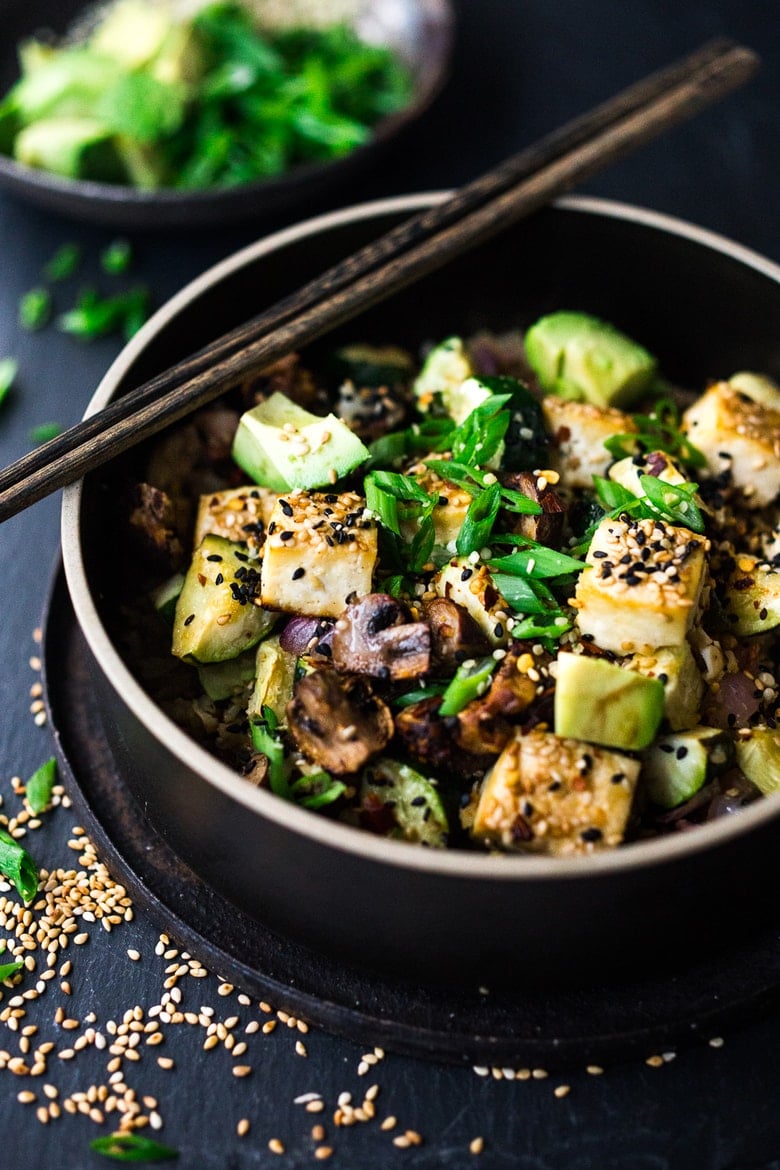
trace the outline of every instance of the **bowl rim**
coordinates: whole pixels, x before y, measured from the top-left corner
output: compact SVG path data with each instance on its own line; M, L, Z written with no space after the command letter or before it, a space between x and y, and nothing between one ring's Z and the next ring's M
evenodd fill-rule
M433 30L438 43L437 52L424 59L414 75L414 93L405 105L376 122L368 139L345 155L320 162L304 163L280 174L235 185L187 189L164 187L148 190L125 183L111 183L82 179L72 179L21 163L10 156L0 153L0 183L10 190L35 192L79 201L87 205L98 202L108 206L120 205L144 212L165 211L186 205L193 208L250 201L265 194L271 199L278 198L294 186L307 186L358 161L377 147L391 140L424 113L443 89L450 67L455 35L455 15L451 0L418 0L424 20Z
M314 843L380 864L456 878L487 881L592 880L619 873L658 866L719 847L774 820L780 811L780 794L766 796L733 816L718 819L693 831L637 842L623 848L595 852L587 857L563 859L524 855L497 855L455 850L425 850L335 822L285 801L266 790L241 783L239 775L194 741L156 705L121 659L99 617L88 582L81 541L80 516L84 480L64 489L61 517L62 553L66 579L77 620L95 659L122 701L162 747L225 796L288 831L302 834ZM432 191L369 201L307 219L244 246L192 280L162 306L123 349L103 377L84 413L86 418L106 404L139 354L191 301L219 284L224 278L273 251L344 225L393 214L412 214L444 200L450 192ZM725 255L780 284L780 265L717 233L669 215L616 201L586 196L568 196L552 204L559 209L635 223L672 234Z

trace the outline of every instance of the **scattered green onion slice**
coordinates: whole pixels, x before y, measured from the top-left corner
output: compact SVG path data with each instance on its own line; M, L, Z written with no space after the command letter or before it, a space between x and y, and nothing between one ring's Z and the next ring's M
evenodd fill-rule
M704 533L704 518L693 497L698 484L675 485L667 483L653 476L640 475L640 485L650 503L673 521L698 533Z
M12 386L18 371L18 363L14 358L8 357L0 360L0 404L5 399Z
M456 715L469 703L483 693L489 684L491 676L497 665L497 660L490 656L471 663L461 665L444 692L439 714L443 716Z
M0 983L1 983L10 978L24 967L23 959L15 961L0 965Z
M136 1132L120 1132L102 1136L90 1141L90 1149L106 1157L125 1162L156 1162L176 1159L180 1155L177 1150L145 1137Z
M36 331L44 328L50 319L52 310L52 300L50 292L45 287L36 287L23 294L19 301L19 323L22 328L28 331Z
M426 686L420 687L406 693L397 697L393 701L393 706L400 708L404 708L433 697L443 696L447 688L447 683L431 683Z
M56 282L65 279L74 273L80 264L82 253L80 246L74 243L64 243L44 266L44 276L51 282Z
M459 555L464 556L483 548L487 545L501 505L501 489L498 483L489 486L478 496L472 499L460 530L456 539L456 550Z
M42 812L50 802L57 771L56 759L52 757L37 769L27 782L26 787L26 794L27 800L32 810L36 815Z
M63 429L61 424L54 422L47 422L33 427L30 432L30 439L34 444L39 445L49 441L61 434Z
M125 239L116 239L103 250L100 256L100 264L105 272L114 275L123 274L128 268L132 260L132 249L130 243Z
M4 830L0 828L0 872L12 882L26 903L32 901L38 891L38 874L36 866L30 854L12 837Z

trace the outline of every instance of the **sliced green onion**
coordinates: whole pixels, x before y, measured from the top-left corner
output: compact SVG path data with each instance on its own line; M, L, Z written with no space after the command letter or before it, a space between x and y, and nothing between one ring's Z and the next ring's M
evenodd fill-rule
M37 769L27 782L26 787L26 794L27 800L32 810L36 815L42 812L50 802L57 771L56 759L52 757Z
M0 983L1 983L10 978L25 966L23 960L18 960L16 961L0 965Z
M8 357L0 360L0 404L5 399L11 388L18 372L18 363L14 358Z
M579 572L585 567L583 562L567 554L533 542L530 548L521 548L509 555L491 560L488 564L491 570L511 575L524 576L540 580L559 577Z
M12 882L26 903L32 901L38 891L38 874L36 866L30 854L12 837L4 830L0 828L0 872Z
M703 516L693 497L698 487L696 484L674 485L648 475L640 475L640 485L650 503L675 523L688 528L697 533L703 533L705 529Z
M470 465L485 466L497 453L503 441L511 419L510 411L502 408L512 399L510 394L491 396L478 405L450 436L450 446L454 460Z
M530 616L516 622L512 630L512 637L524 640L540 640L546 644L546 648L551 649L550 642L557 642L563 634L569 631L573 626L573 619L562 610L555 612L549 612L543 615Z
M82 251L79 245L74 243L64 243L44 266L44 276L51 282L57 282L65 279L75 272L81 260Z
M461 665L444 692L439 712L441 716L456 715L474 699L480 696L487 689L491 676L497 665L497 660L491 656L471 663Z
M52 308L52 300L51 295L47 289L42 287L36 287L23 294L19 301L19 323L22 328L28 331L36 331L42 329L50 320Z
M394 707L404 708L425 700L429 698L441 696L445 693L448 684L444 683L431 683L426 686L418 688L397 697L392 702Z
M516 612L524 614L535 613L545 613L556 604L554 597L541 581L521 576L492 572L492 578L493 582L503 598Z
M145 1137L136 1132L119 1132L99 1137L90 1141L90 1149L106 1157L125 1162L156 1162L176 1159L180 1155L177 1150Z
M55 438L62 433L63 428L58 422L48 422L35 426L29 431L30 439L34 444L39 445L49 441Z
M123 274L128 268L132 259L132 251L130 243L125 239L116 239L103 250L100 256L100 264L105 272L114 275Z
M459 555L466 556L473 551L478 551L487 545L501 505L501 492L500 485L494 484L487 488L471 502L456 540L456 550Z
M266 756L269 764L269 781L271 789L276 795L289 800L291 795L288 777L289 766L285 758L284 746L277 734L277 719L270 707L263 707L263 719L253 719L250 724L250 730L253 747L258 752Z
M318 809L332 803L345 793L346 785L341 781L334 778L324 771L302 776L291 785L292 798L299 804L309 809Z

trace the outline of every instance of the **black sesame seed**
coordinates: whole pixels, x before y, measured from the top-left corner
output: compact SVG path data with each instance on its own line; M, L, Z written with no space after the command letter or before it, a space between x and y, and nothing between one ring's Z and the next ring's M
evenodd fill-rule
M221 585L224 581L224 577L221 572L216 575L215 581L215 585Z
M420 807L426 804L426 800L425 796L421 795L412 799L410 803L413 807Z
M195 618L195 613L189 615L184 621L184 626L189 626Z
M596 827L590 827L590 828L583 830L580 835L583 841L591 843L601 840L603 835L601 830Z
M473 574L473 570L469 568L462 569L461 577L461 581L464 582L470 579Z
M502 637L504 633L504 629L503 624L499 622L495 626L493 632L495 637L498 638Z
M279 505L284 514L290 518L293 514L293 509L289 502L285 500L280 498Z
M305 567L299 567L293 572L292 576L292 580L298 580L302 578L305 574Z
M287 541L293 538L294 534L292 531L287 530L280 533L280 540Z
M688 748L684 746L681 746L677 748L675 755L677 760L682 760L687 756L688 752Z
M210 562L221 562L223 558L220 554L209 554L206 559Z
M625 778L625 774L620 772L619 772L612 775L611 779L611 783L614 785L620 784Z

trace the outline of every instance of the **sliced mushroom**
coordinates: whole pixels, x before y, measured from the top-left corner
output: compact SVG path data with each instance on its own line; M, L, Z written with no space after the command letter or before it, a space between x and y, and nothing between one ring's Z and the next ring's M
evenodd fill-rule
M437 598L423 605L423 616L430 629L431 647L431 667L445 676L453 674L459 665L467 659L480 657L490 652L491 646L472 617L464 607L446 598Z
M390 709L372 692L369 682L358 676L344 677L330 670L318 670L296 682L293 700L286 706L289 729L301 751L310 759L328 771L341 775L356 772L387 745L393 734L393 721Z
M431 632L425 622L412 622L406 609L398 600L386 594L369 594L346 609L337 621L331 645L333 663L337 670L362 674L381 679L403 680L419 677L430 669Z
M513 531L552 548L559 548L563 536L566 507L560 496L541 474L531 471L519 471L503 474L501 478L504 486L521 493L541 505L542 513L537 515L511 514L514 522Z
M476 753L465 751L458 745L452 731L457 725L457 717L441 717L438 712L442 699L433 697L404 708L396 717L396 734L406 752L422 765L462 778L469 778L482 774L492 761L491 756L483 751Z
M165 492L147 483L139 483L133 489L129 519L130 526L134 538L142 547L147 556L151 555L155 563L168 571L178 568L183 563L184 553L181 541L176 530L176 519L172 501Z
M524 643L515 643L510 648L485 695L472 701L458 714L455 740L464 751L499 754L515 733L518 724L528 722L531 711L553 693L553 680L542 681L542 673L550 656L533 657ZM529 677L527 659L531 660L534 678Z

